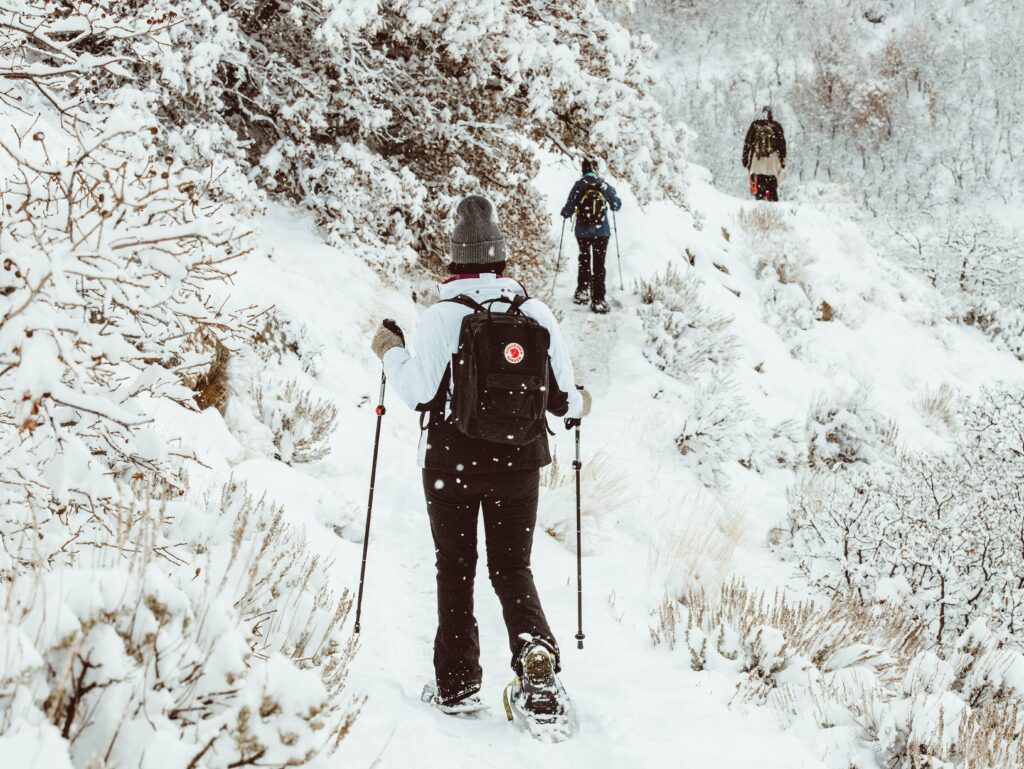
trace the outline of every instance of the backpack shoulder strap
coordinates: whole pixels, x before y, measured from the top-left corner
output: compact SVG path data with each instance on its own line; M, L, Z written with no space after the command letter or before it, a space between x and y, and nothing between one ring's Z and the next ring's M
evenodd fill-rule
M471 297L461 294L449 299L441 300L444 302L449 302L462 305L476 312L486 312L486 309L479 303L474 300Z
M510 304L509 313L522 314L521 307L528 301L530 297L523 295L516 295Z

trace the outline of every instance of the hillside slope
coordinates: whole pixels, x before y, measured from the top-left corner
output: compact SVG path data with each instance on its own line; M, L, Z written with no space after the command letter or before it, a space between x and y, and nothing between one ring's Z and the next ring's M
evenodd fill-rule
M480 563L477 610L481 626L489 719L473 722L448 720L419 703L419 691L429 676L434 619L432 548L415 465L416 418L390 397L382 441L360 650L351 673L351 690L368 698L340 754L352 766L443 766L453 759L509 768L557 757L562 767L677 763L690 767L820 765L793 733L780 733L769 711L731 706L733 684L714 672L693 672L686 657L650 647L652 613L663 595L696 580L709 587L735 573L766 587L799 586L791 572L764 548L765 534L782 520L791 472L757 436L790 419L787 451L807 451L804 422L811 404L844 392L898 426L903 441L940 446L944 436L920 412L921 395L945 383L967 392L994 378L1020 378L1024 370L1016 360L994 350L979 333L942 323L931 291L872 252L856 224L807 207L780 205L765 230L748 214L755 206L717 193L696 172L690 183L700 228L684 212L665 204L641 212L626 190L619 220L625 292L614 291L614 314L599 318L569 303L575 247L567 237L555 299L576 355L577 378L595 392L595 410L583 429L586 649L573 649L576 592L572 529L573 499L566 469L572 447L568 433L554 439L562 470L543 492L534 569L565 658L564 679L578 706L582 731L574 742L553 748L534 744L505 725L499 696L508 676L500 613ZM386 288L361 261L323 244L307 217L273 207L262 224L272 257L251 257L236 276L238 294L266 304L302 328L317 362L305 366L294 356L274 365L235 364L237 395L226 417L235 437L205 458L285 505L289 519L304 524L339 584L355 589L380 368L367 347L374 324L387 315L412 329L419 308L405 293ZM697 296L704 309L727 319L707 337L713 343L729 338L737 349L710 372L694 370L684 377L658 369L645 305L633 285L663 273L669 265L698 278ZM338 424L327 459L293 468L269 457L264 429L247 408L246 381L257 374L297 377L338 406ZM709 471L704 457L679 453L674 440L703 405L717 400L742 414L729 433L755 436ZM554 203L571 182L573 171L551 159L537 182ZM609 286L619 281L613 253L610 257ZM701 330L699 314L679 337ZM822 301L831 309L831 320L820 320Z

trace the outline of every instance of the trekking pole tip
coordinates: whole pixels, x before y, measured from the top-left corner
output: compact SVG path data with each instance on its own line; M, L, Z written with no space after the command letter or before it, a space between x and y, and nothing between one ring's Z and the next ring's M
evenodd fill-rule
M584 648L584 642L585 636L581 630L575 637L578 643L577 648L581 650Z

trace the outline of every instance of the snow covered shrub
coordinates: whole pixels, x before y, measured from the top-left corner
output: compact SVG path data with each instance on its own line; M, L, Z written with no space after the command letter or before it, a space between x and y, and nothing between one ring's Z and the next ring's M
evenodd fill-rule
M761 450L759 466L762 470L777 468L792 470L805 466L807 459L807 447L806 438L798 422L791 419L786 419L772 426Z
M980 617L986 617L995 628L1019 639L1024 628L1024 590L1018 576L1024 572L1024 551L1019 534L1024 512L1024 445L1024 395L1018 392L988 391L976 402L961 406L964 429L953 450L943 457L904 452L894 463L848 464L842 471L806 476L793 492L789 521L793 554L812 581L830 593L850 594L865 602L892 595L894 585L937 643L945 644Z
M750 252L756 276L761 283L760 292L762 311L765 321L783 337L788 338L800 331L809 329L815 321L815 292L811 284L808 268L812 259L807 243L793 232L780 208L769 204L740 210L739 220L745 246Z
M260 328L252 339L256 354L265 362L282 363L285 357L289 355L298 359L303 372L312 377L316 376L320 373L322 365L323 345L315 338L307 327L286 316L277 310L271 310L262 316Z
M1024 304L1024 288L1018 278L1024 269L1024 236L989 216L975 213L954 213L936 220L901 227L892 241L893 253L912 270L921 274L951 302L945 313L953 320L976 326L1003 347L1019 357L1024 353L1021 332L1024 327L1020 309Z
M811 738L828 764L837 768L880 766L908 769L937 766L958 768L1016 766L1024 753L1021 728L1024 724L1024 656L998 641L981 621L966 629L946 653L933 651L919 622L899 607L866 607L854 601L837 599L824 606L762 594L737 581L711 595L695 589L661 603L651 635L654 643L685 651L692 669L727 676L744 700L773 709L783 729L820 729L820 739Z
M783 209L775 205L762 203L757 205L741 208L738 215L738 220L741 228L751 238L767 237L790 229Z
M296 379L282 380L260 375L253 383L252 393L258 416L271 431L278 458L288 464L313 462L324 458L330 451L329 440L337 425L337 407L329 400L316 397Z
M0 144L0 439L0 659L0 733L39 734L50 766L215 767L312 764L343 735L351 716L339 698L350 651L338 631L348 609L348 597L331 595L326 576L299 533L282 524L281 513L230 487L217 501L204 502L191 487L201 473L188 448L174 441L174 416L222 401L224 359L254 332L249 309L233 309L225 290L232 260L254 247L232 196L231 159L171 154L174 131L159 122L168 106L132 74L145 51L149 62L174 62L166 34L179 23L179 9L18 3L0 8L0 59L6 82L0 101L6 129Z
M676 446L703 483L710 487L721 487L728 482L730 468L738 464L748 468L753 467L766 427L753 411L733 381L715 371L695 392L692 406L688 411L682 430L675 439Z
M669 265L665 272L649 280L639 279L636 288L642 303L638 309L647 337L643 352L659 369L674 377L696 383L716 369L730 370L738 361L738 341L731 328L731 319L711 309L701 297L703 283L692 269L681 270L674 265Z
M145 765L218 769L262 763L293 766L319 765L317 756L331 752L354 716L341 697L351 648L338 633L351 605L348 595L336 596L303 537L282 523L280 510L251 498L242 487L228 486L206 511L185 501L152 503L136 500L123 506L111 541L78 539L67 564L53 570L19 571L0 586L8 633L0 635L7 664L0 676L0 731L17 724L55 724L76 767ZM152 755L153 745L160 745L160 758Z
M127 84L97 99L98 84L126 76L124 61L115 56L88 53L60 44L47 44L28 61L37 40L62 40L70 21L26 6L22 11L4 9L0 54L13 82L7 98L18 100L18 109L0 106L12 129L0 139L0 194L5 213L0 232L0 479L7 515L31 517L85 505L95 512L114 507L119 485L136 479L140 473L175 483L168 452L148 425L156 404L162 401L193 409L198 377L214 365L219 347L234 344L249 332L247 310L233 310L220 288L230 277L230 261L252 247L249 235L211 190L216 168L192 169L160 150L161 131L148 95ZM130 34L129 29L93 7L83 8L95 25L92 34L75 38L103 48L95 36ZM138 38L145 38L150 22L139 22Z
M809 409L805 427L808 447L808 461L811 466L830 468L860 462L872 462L881 457L887 443L891 445L896 440L895 428L884 420L871 405L869 391L859 388L848 393L832 393L820 396Z

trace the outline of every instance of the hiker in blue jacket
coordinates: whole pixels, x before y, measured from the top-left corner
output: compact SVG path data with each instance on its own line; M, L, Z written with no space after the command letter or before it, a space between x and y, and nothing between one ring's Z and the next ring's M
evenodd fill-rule
M575 215L575 234L579 247L579 264L577 286L573 300L577 305L590 302L592 312L604 314L610 310L606 301L606 277L605 260L611 232L607 213L609 206L613 212L621 209L621 201L613 187L596 174L597 162L588 158L582 161L582 178L575 183L560 216L567 219Z

